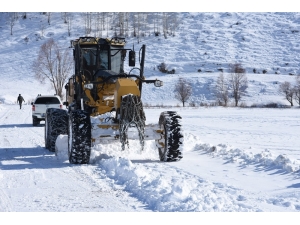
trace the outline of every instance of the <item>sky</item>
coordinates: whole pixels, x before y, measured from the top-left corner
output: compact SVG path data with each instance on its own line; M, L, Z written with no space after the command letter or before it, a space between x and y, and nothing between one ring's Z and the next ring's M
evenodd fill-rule
M87 165L70 165L67 159L67 136L61 134L56 141L57 155L44 148L44 123L37 127L32 127L31 108L30 103L38 93L52 94L49 84L40 84L35 80L30 66L36 57L40 45L51 36L61 44L67 45L69 39L57 13L53 19L53 25L49 26L41 38L35 39L40 30L38 23L41 18L30 14L33 22L24 21L17 24L14 35L10 36L8 27L0 17L2 44L0 48L1 81L0 88L0 199L0 211L12 221L13 217L5 212L63 212L67 214L61 219L55 214L55 221L69 220L67 212L98 212L91 215L95 219L88 221L93 223L108 212L120 213L120 217L127 219L118 222L134 224L141 221L131 218L144 216L158 222L161 217L154 212L163 212L163 218L177 222L184 221L191 217L199 224L198 218L218 222L229 224L240 224L241 220L276 224L293 222L300 211L299 190L300 185L299 178L300 160L298 131L299 125L299 106L288 108L272 108L250 107L256 105L261 106L271 103L288 106L289 104L278 91L279 84L285 81L294 82L295 76L288 73L299 73L298 68L299 47L291 33L279 33L287 27L295 28L299 23L299 14L251 14L233 13L224 19L224 13L206 14L190 13L182 22L182 26L176 36L167 40L148 37L141 41L147 45L145 76L150 79L157 78L164 82L164 86L158 89L149 84L143 87L142 99L145 106L146 124L157 124L160 113L169 110L177 111L182 117L182 127L184 135L183 158L180 162L163 163L158 160L157 149L153 140L146 141L145 150L141 152L138 142L130 141L130 148L121 151L120 142L95 144L92 149L91 163ZM247 70L248 88L241 101L248 107L203 107L199 104L209 104L215 102L212 90L219 74L217 60L226 71L226 60L231 62L238 56ZM196 103L196 107L182 107L172 94L174 85L181 76L193 82L193 93L191 100ZM167 75L153 69L163 61L176 70L175 75ZM26 103L20 111L16 104L16 99L19 92L24 96ZM242 28L234 27L229 33L226 27L242 20ZM269 72L265 74L252 73L253 67L260 71L266 68ZM198 42L195 48L195 41L199 35L206 43ZM128 43L140 46L135 39L129 38ZM73 38L83 30L78 24L78 30L74 31ZM30 43L24 44L23 39L30 36ZM202 56L205 51L212 53L209 57ZM79 222L83 218L71 214ZM200 69L213 72L196 72ZM25 214L24 218L29 219L31 214ZM246 42L241 42L240 37L244 37Z

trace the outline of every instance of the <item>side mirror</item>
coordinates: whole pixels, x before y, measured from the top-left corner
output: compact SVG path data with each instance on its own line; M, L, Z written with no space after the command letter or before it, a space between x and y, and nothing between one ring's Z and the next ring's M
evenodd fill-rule
M64 104L67 108L69 104L68 102L67 102L63 102L63 106Z
M129 51L129 65L130 67L134 67L135 65L135 51L131 51L133 50Z

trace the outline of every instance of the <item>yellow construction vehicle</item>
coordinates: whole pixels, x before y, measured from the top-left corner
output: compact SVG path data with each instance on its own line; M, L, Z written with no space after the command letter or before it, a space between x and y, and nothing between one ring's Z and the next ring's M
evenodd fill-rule
M136 67L136 53L133 48L128 50L125 46L126 42L124 38L109 38L82 37L71 41L71 47L73 51L75 69L75 73L69 80L65 87L67 99L64 103L68 110L50 108L46 110L45 127L45 146L51 151L55 151L55 142L58 135L63 134L68 134L68 152L69 162L76 164L85 164L89 162L92 144L104 140L120 140L123 151L128 143L128 139L138 139L143 150L145 140L155 140L158 148L159 157L160 161L179 161L182 157L183 134L181 128L181 117L176 111L166 111L161 113L157 125L146 125L146 119L141 99L142 87L144 83L149 84L153 84L157 87L161 87L164 83L159 80L148 80L144 78L145 44L139 49L139 67ZM124 63L128 57L130 72L124 72ZM138 74L133 74L136 70Z

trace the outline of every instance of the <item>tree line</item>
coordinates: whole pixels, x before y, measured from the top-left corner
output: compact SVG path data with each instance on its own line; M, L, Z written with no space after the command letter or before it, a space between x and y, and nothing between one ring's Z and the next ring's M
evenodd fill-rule
M247 87L248 89L248 82L245 70L240 63L229 64L229 73L226 78L222 72L218 77L213 91L217 101L218 105L227 106L229 101L230 97L234 99L235 106L237 107L242 97L246 92ZM181 102L184 107L192 95L192 86L191 82L183 78L179 78L179 79L174 88L174 98Z
M80 24L83 24L84 35L88 35L100 37L108 37L112 31L115 36L136 37L139 39L143 37L152 34L158 36L162 35L166 38L171 35L174 36L179 26L180 21L178 12L81 12L79 17L81 21ZM69 12L42 12L38 13L34 13L41 18L40 28L42 32L45 28L46 24L51 26L53 14L59 13L63 23L67 25L66 27L68 35L71 36L74 29L75 17L79 13ZM2 17L5 23L10 26L10 34L13 35L13 29L17 21L21 19L28 19L28 12L2 12Z
M214 86L213 87L213 92L217 102L217 105L223 106L227 106L231 97L234 101L234 105L237 106L242 98L246 93L248 86L248 82L245 70L240 63L229 64L229 73L226 77L222 72L218 77ZM286 81L280 84L278 88L278 92L289 102L291 106L294 106L294 100L300 107L300 76L295 76L295 82L293 83ZM189 100L192 95L193 90L191 82L183 78L179 78L174 88L174 95L175 99L182 103L183 108ZM195 106L191 101L190 105Z

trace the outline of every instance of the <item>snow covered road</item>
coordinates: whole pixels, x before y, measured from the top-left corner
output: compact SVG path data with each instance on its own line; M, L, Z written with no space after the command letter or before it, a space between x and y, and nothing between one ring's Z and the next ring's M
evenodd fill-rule
M44 123L33 128L31 118L31 106L25 105L21 111L17 105L4 105L0 106L0 212L72 212L76 211L109 212L147 211L174 212L206 211L221 212L287 212L300 211L300 184L297 140L291 127L299 126L298 109L286 109L285 114L289 117L282 117L282 109L253 109L219 108L179 109L179 113L183 118L183 124L185 138L183 159L179 162L163 163L159 161L154 141L146 141L144 152L140 152L138 141L129 141L130 149L122 150L119 142L97 145L92 148L91 165L71 165L66 159L66 136L62 135L58 137L57 146L61 155L56 156L44 148ZM160 112L167 109L145 109L148 124L157 122ZM278 139L289 140L288 143L277 141L275 147L269 150L264 147L259 147L261 143L266 143L269 138L276 140L276 134ZM260 138L252 139L258 129L251 129L245 132L245 118L253 128L264 121L265 125L260 127ZM283 122L287 128L271 132L272 126L279 126ZM240 133L244 134L243 138L236 138ZM223 119L222 123L217 122L218 117ZM239 120L234 120L238 114ZM253 119L254 114L258 115Z
M37 127L32 127L31 106L27 105L23 106L23 109L19 110L17 105L0 105L0 202L0 211L15 212L35 212L44 211L61 212L84 211L146 211L147 209L135 199L129 196L129 193L117 188L112 185L110 180L100 175L95 178L93 174L96 169L94 165L88 165L76 166L58 161L53 153L44 148L44 126L43 122Z

